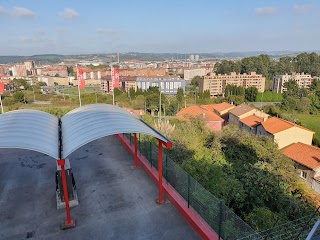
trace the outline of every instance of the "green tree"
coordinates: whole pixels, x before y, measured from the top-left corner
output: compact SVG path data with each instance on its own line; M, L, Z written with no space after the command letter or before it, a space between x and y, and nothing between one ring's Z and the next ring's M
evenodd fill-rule
M244 103L245 99L245 97L243 96L232 95L228 97L227 100L229 103L232 103L236 105L240 105L240 104Z
M132 100L133 99L136 97L136 92L134 88L133 87L129 89L129 96Z
M206 90L202 92L199 94L199 99L202 100L206 99L210 99L210 90Z
M31 86L27 83L27 81L23 79L18 79L14 78L12 82L13 82L14 87L18 88L22 88L21 87L26 90Z
M16 91L15 93L14 91L13 98L15 102L23 102L25 101L25 97L23 92L21 91Z
M177 99L178 103L182 104L184 100L184 92L182 88L178 88L176 96L176 101Z
M156 111L158 111L158 106L154 105L151 105L147 108L150 110L152 118L153 117L154 117L155 110Z
M132 101L131 99L131 104L132 108L137 110L140 109L144 109L145 107L145 103L146 99L145 98L143 95L140 95L136 96Z
M191 80L191 84L196 87L199 87L200 80L203 78L199 76L196 76L192 78L194 79Z
M255 207L252 212L249 213L246 217L247 224L248 223L257 230L260 231L272 228L277 222L280 218L280 216L269 209L265 207Z
M245 99L250 102L254 102L256 99L258 93L258 89L255 87L250 87L246 89L245 90Z

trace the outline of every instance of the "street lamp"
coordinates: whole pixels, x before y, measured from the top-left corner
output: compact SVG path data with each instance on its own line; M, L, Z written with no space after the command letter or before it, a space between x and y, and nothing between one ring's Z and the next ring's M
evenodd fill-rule
M35 101L35 96L34 87L33 80L32 78L31 84L33 91L34 103Z

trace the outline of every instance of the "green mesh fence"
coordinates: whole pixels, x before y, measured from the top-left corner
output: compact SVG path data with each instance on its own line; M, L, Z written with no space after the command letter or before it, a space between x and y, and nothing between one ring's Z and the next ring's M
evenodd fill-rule
M273 228L257 233L230 209L224 205L223 201L216 197L208 191L190 175L164 153L163 154L163 176L168 183L186 200L188 207L192 207L211 227L223 240L232 240L239 239L246 240L279 239L283 240L296 239L305 239L319 215L311 215L303 217L294 221L279 225ZM144 155L149 162L151 167L158 169L158 150L157 143L153 138L145 137L142 139L139 134L139 143L138 147L140 154ZM129 143L134 144L133 135L129 134L123 134L131 142Z
M202 186L189 174L184 170L164 153L163 154L163 176L168 183L185 199L189 207L191 207L198 212L199 215L218 233L220 237L226 240L238 239L238 238L255 233L256 232L240 218L225 206L221 200L217 198ZM158 169L158 150L156 142L152 142L153 138L145 138L143 142L139 137L139 145L140 154L144 155L149 162L151 167ZM123 134L128 138L130 143L133 144L133 135L129 134Z

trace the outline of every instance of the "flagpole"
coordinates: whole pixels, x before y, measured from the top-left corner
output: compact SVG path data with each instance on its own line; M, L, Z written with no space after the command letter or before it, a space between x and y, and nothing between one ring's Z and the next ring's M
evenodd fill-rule
M80 108L82 104L81 103L81 98L80 89L79 76L78 67L76 63L77 74L78 88L79 100L80 106Z
M0 100L2 115L4 112L2 101L2 95L0 93Z
M1 110L3 115L4 111L2 101L2 95L5 91L5 87L3 82L1 81L0 80L1 85L0 100ZM0 73L0 78L1 80L2 76ZM9 92L10 90L10 85L9 87Z
M115 105L115 101L114 90L114 85L113 80L114 82L113 78L115 77L112 76L113 72L112 70L113 68L111 64L111 79L112 93L113 101L113 105Z

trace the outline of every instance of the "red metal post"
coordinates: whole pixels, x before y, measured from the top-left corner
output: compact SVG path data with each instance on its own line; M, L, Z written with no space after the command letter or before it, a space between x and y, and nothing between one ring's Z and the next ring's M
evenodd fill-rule
M163 149L162 144L162 143L159 139L158 148L158 171L159 177L158 175L159 196L157 201L159 204L163 204L164 202L163 198L163 194L162 191L163 193L162 180L162 147Z
M66 179L65 168L65 160L63 159L59 159L61 160L57 160L58 165L61 167L62 181L64 194L64 198L66 206L66 211L67 221L65 221L65 228L75 227L74 226L74 222L71 218L70 213L69 201L68 196L68 192Z
M134 157L135 159L135 163L134 168L138 168L138 146L137 139L137 135L138 134L134 133L134 147L135 153Z

